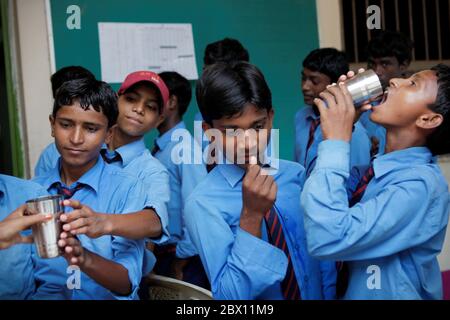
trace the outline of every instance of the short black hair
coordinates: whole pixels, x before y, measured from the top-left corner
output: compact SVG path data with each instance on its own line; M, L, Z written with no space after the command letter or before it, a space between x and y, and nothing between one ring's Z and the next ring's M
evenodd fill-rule
M436 100L434 104L428 106L432 111L442 115L444 119L442 124L431 134L427 137L427 145L428 147L434 155L440 155L450 153L450 66L442 64L439 64L430 69L435 72L438 79L438 90Z
M412 57L412 53L414 46L412 40L400 32L396 32L387 30L382 30L375 33L373 38L369 42L367 48L367 54L368 58L396 57L400 65L401 64L410 64Z
M84 78L64 82L58 90L57 90L52 114L55 119L59 109L64 106L69 106L78 101L81 107L86 110L91 106L95 111L104 113L108 120L108 129L116 123L118 114L117 95L110 85L105 82L93 79Z
M349 70L349 63L345 53L334 48L319 48L311 51L303 61L303 67L315 72L319 72L326 75L330 78L332 84L337 82L340 76L347 73Z
M53 74L50 79L52 88L52 92L53 98L55 98L57 89L65 82L71 80L87 78L91 79L95 79L95 77L90 71L85 68L81 66L68 66L60 69Z
M178 101L178 112L180 117L184 115L188 107L192 97L192 89L189 80L184 77L176 72L160 72L159 75L167 86L169 90L169 94L177 97Z
M204 65L207 66L216 63L220 62L229 63L237 61L244 61L249 62L249 53L239 41L235 39L229 38L223 38L225 39L208 44L205 49L204 58Z
M242 113L247 104L253 104L259 109L265 109L269 111L272 109L272 97L271 92L261 71L255 66L247 62L240 61L229 64L223 63L217 63L207 67L204 71L201 77L197 82L196 95L198 105L203 118L207 123L212 124L212 120L217 120L226 117L230 117Z

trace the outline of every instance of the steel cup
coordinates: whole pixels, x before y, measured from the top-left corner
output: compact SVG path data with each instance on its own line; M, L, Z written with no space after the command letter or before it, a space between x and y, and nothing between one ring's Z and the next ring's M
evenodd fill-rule
M54 258L59 256L63 253L58 246L58 241L62 230L62 226L60 220L60 215L64 212L64 208L62 204L63 197L59 195L54 195L52 196L46 196L30 200L26 202L28 215L40 214L47 215L52 215L52 219L48 221L32 226L32 231L36 248L39 256L42 258Z
M362 73L358 74L354 77L345 81L344 82L346 86L352 97L355 107L358 108L364 104L369 103L375 101L383 95L383 89L379 78L376 73L372 70L367 70Z

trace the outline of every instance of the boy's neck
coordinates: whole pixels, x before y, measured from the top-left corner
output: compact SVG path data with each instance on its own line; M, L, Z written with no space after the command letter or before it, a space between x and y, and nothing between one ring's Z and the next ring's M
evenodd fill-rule
M60 174L61 180L66 186L70 186L74 183L78 181L81 177L93 167L94 167L98 160L98 158L95 158L88 163L82 166L71 166L64 162L64 160L61 161L61 165Z
M108 149L113 150L115 150L123 146L136 141L140 140L144 136L132 136L128 135L122 131L119 127L114 127L112 135L111 140L108 144Z
M159 125L157 129L158 131L160 136L167 132L173 128L181 122L182 120L180 116L175 116L167 118L166 118L160 126Z
M416 131L401 129L387 129L386 136L386 146L384 152L386 154L392 152L409 148L414 147L420 147L426 145L426 139L420 134Z

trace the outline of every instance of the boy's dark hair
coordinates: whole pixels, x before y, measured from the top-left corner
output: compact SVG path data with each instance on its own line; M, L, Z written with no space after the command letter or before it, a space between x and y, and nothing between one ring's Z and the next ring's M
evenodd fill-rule
M409 64L412 58L413 42L407 37L402 33L384 30L382 30L375 34L375 35L368 44L367 49L367 55L369 59L370 57L375 58L390 57L395 56L400 64Z
M192 89L189 80L184 77L176 72L163 72L158 74L163 80L169 90L169 95L173 95L177 97L178 101L178 113L181 118L186 111L188 107L192 97Z
M230 117L241 114L247 104L253 104L259 109L265 109L269 112L272 108L272 98L270 90L261 71L255 66L249 63L240 61L229 64L223 63L218 63L207 67L200 78L197 83L196 92L197 103L204 120L211 125L213 120L217 120L226 117Z
M104 113L108 120L108 129L116 123L118 114L117 95L110 85L105 82L92 79L85 78L68 81L62 84L60 88L57 90L52 114L55 119L59 109L64 106L69 106L78 101L80 105L86 111L91 105L95 111Z
M239 41L235 39L228 38L224 38L223 40L218 41L208 44L205 50L204 59L204 65L207 66L216 63L220 62L229 63L237 61L244 61L249 62L249 53Z
M317 72L323 73L329 77L332 83L337 82L340 76L347 73L349 70L349 64L345 53L338 50L334 48L321 48L311 51L303 61L303 68L307 68L312 71Z
M434 104L428 106L432 111L442 115L444 119L443 123L427 138L427 145L428 147L434 155L440 155L450 153L450 67L443 64L439 64L430 69L435 72L438 79L438 90L436 100Z
M95 79L95 77L90 71L85 68L81 66L68 66L60 69L53 74L50 79L51 82L53 98L55 98L57 89L64 83L71 80L87 78L91 79Z

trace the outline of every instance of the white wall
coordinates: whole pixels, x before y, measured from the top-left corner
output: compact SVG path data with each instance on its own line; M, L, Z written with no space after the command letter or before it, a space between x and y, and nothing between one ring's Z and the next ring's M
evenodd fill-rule
M50 128L48 119L52 106L52 98L50 81L51 71L50 55L48 37L47 27L46 4L45 0L14 0L16 7L16 12L18 47L18 54L21 73L19 76L21 83L21 107L24 112L22 116L22 122L25 139L25 144L24 148L28 156L28 167L32 173L36 162L42 150L52 139L50 135Z
M340 0L316 0L316 5L318 21L319 41L320 47L333 47L342 50L343 48L343 38L342 34L343 26L341 16L341 9Z

